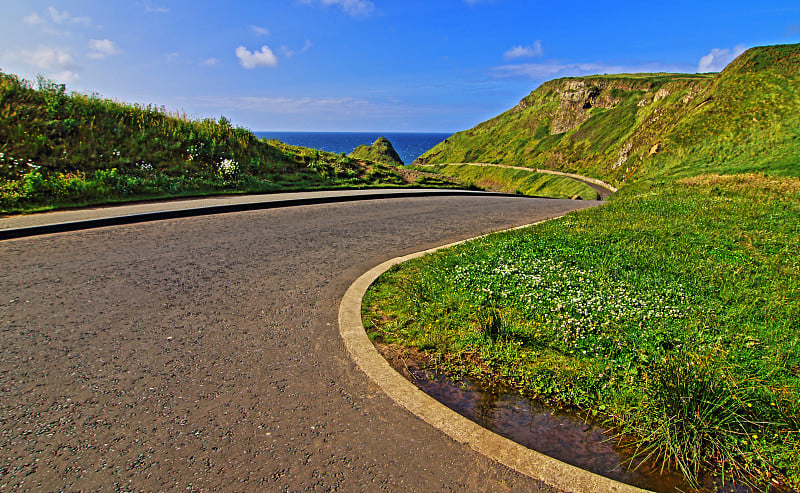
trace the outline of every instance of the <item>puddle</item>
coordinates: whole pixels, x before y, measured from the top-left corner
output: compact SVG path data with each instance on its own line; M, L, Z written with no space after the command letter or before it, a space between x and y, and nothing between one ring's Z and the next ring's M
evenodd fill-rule
M606 429L587 423L575 416L549 408L517 394L496 389L485 389L477 382L466 379L454 382L442 374L405 367L404 375L413 377L412 381L422 390L455 411L486 428L527 447L567 463L618 481L661 493L694 490L676 473L660 474L658 467L643 465L634 471L626 471L623 465L630 456L617 446ZM724 492L746 493L750 490L726 484L724 489L707 480L702 492Z

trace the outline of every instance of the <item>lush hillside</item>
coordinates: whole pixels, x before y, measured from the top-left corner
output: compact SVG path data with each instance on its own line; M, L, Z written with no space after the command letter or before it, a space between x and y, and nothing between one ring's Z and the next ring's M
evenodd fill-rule
M796 45L751 48L719 74L692 75L684 74L631 74L558 79L545 83L510 110L469 130L457 133L421 156L420 163L488 162L574 172L602 179L618 185L644 178L714 172L756 170L798 176L800 172L795 158L800 150L800 69L800 48Z
M64 86L40 78L36 85L12 75L0 72L0 212L18 212L64 206L149 198L229 192L253 192L375 185L406 185L405 181L394 167L366 162L359 162L344 156L259 139L247 129L233 127L226 118L193 120L181 115L170 115L162 108L126 104L90 95L67 93Z
M457 133L422 157L425 162L494 162L574 172L623 185L605 206L572 214L530 229L487 238L407 264L384 275L366 298L366 324L376 339L413 346L430 354L446 370L512 386L522 393L605 420L635 442L636 461L647 458L681 472L700 491L722 491L702 484L711 474L751 486L752 491L800 491L800 145L800 45L755 48L747 51L719 74L697 75L654 74L572 78L547 82L511 110L468 131Z

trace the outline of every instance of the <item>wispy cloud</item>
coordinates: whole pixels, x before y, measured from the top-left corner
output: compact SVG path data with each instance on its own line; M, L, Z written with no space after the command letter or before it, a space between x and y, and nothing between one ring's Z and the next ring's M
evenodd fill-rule
M386 114L389 110L393 113L397 110L403 111L409 106L388 102L377 102L359 98L348 97L336 98L324 98L305 97L301 98L279 97L255 97L247 97L203 98L199 101L202 105L221 109L225 111L242 110L268 115L282 116L299 115L313 115L327 118L331 117L340 118L376 116Z
M600 74L637 73L677 72L683 73L691 71L691 66L676 64L665 64L658 62L652 62L628 65L622 64L590 63L571 63L555 61L544 61L539 63L528 63L503 65L491 68L490 73L493 78L519 78L540 81L560 77L582 76Z
M273 67L278 65L278 59L270 48L265 45L261 47L260 51L250 51L245 47L240 45L235 51L236 56L239 60L241 66L246 69L253 69L259 67Z
M49 6L47 11L52 21L57 24L79 24L87 26L91 24L91 19L86 16L73 16L69 14L69 12L57 10L55 7Z
M716 48L712 49L710 53L702 57L701 58L698 64L697 71L699 73L712 72L717 72L721 71L732 61L746 50L745 45L741 44L731 49L720 49Z
M349 15L356 17L364 17L368 16L374 12L375 6L373 2L369 0L300 0L304 3L310 4L317 2L327 6L336 6Z
M121 51L111 40L107 39L97 40L93 39L89 41L90 51L87 56L93 59L101 59L121 53Z
M503 54L503 58L507 60L522 58L535 58L542 57L544 53L543 50L541 40L536 40L531 46L525 46L519 45L511 48Z
M66 51L61 48L45 46L40 46L35 50L31 51L25 50L20 53L24 61L41 69L48 70L63 69L67 68L72 69L76 69L77 67L72 56Z
M257 35L262 36L268 36L270 33L269 29L260 26L252 25L251 24L250 29L250 30Z
M280 52L287 58L293 57L294 55L301 54L309 50L314 45L310 40L306 40L303 47L296 51L291 49L284 45L279 48Z
M214 66L219 64L220 60L218 58L210 57L212 58L207 58L200 61L200 65L203 66Z
M166 7L158 5L154 5L149 2L141 2L139 5L144 9L145 14L165 14L169 12L169 9Z
M29 15L24 17L23 22L29 25L35 26L42 25L46 23L45 19L44 19L35 12Z
M71 84L80 81L80 76L77 72L66 70L63 71L55 72L49 72L43 75L47 78L52 81L64 84Z
M63 29L73 26L79 26L90 27L92 24L91 18L87 16L74 16L66 11L60 11L54 7L50 6L42 13L33 12L22 19L25 24L37 27L47 34L58 35L68 35L71 33Z
M57 82L66 83L76 82L80 79L79 72L82 68L75 61L72 55L67 51L59 47L46 46L42 45L33 50L24 50L15 53L10 51L6 51L6 58L18 60L35 68L46 77Z

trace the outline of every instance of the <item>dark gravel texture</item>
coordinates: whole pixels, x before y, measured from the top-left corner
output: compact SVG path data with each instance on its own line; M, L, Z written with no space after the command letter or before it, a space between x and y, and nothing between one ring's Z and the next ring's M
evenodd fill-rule
M550 491L455 442L388 400L349 359L336 328L339 300L351 282L369 268L386 259L468 237L531 222L598 203L507 197L445 197L393 199L296 207L143 223L0 242L0 490L237 491Z

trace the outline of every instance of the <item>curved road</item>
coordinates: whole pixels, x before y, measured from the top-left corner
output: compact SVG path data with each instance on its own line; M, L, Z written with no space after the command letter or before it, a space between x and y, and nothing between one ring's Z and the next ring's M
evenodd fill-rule
M468 237L520 225L597 204L593 202L480 196L388 199L294 207L151 222L0 242L0 489L85 490L367 491L551 491L459 444L394 404L350 360L336 330L338 305L346 289L362 272L386 259Z

